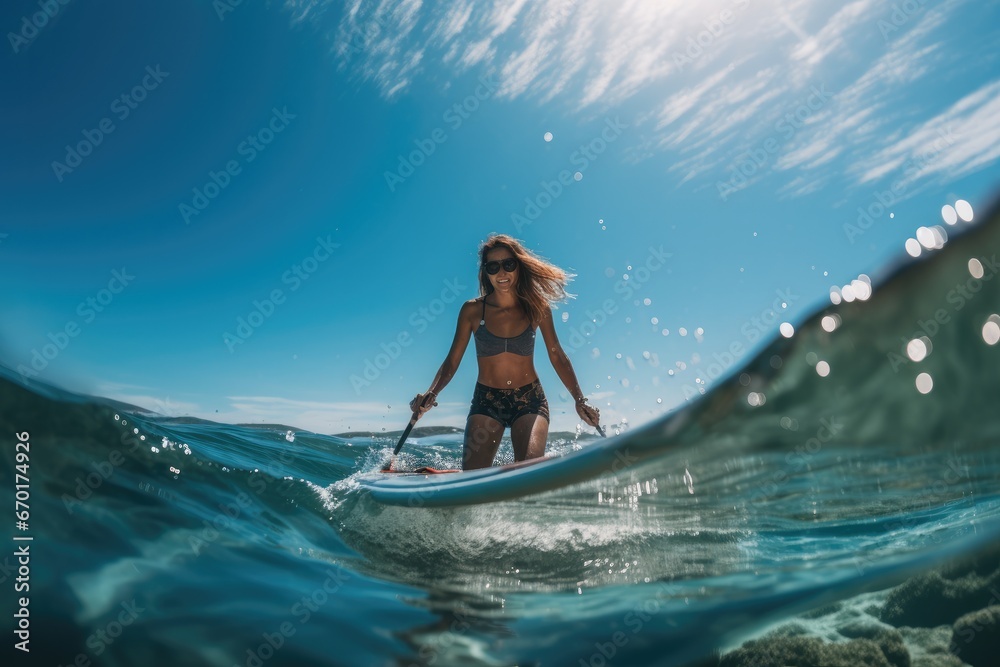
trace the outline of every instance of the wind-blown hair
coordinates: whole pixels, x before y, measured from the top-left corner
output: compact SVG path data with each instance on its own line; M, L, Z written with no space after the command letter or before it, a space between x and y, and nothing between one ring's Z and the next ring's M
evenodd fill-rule
M493 234L480 247L479 277L480 295L485 296L493 292L493 288L485 269L486 258L489 251L501 247L507 248L519 260L516 293L522 307L533 324L539 323L544 315L555 302L562 301L572 297L566 290L567 283L575 276L546 261L525 248L520 241L506 234Z

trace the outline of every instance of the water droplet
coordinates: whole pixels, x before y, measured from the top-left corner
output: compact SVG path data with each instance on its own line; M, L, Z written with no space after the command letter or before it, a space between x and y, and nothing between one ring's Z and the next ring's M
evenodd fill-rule
M906 350L907 355L913 362L919 362L926 358L929 351L927 345L922 338L912 339L907 345Z
M955 204L955 209L958 217L965 222L970 222L973 220L974 216L973 208L969 202L965 200L958 200Z
M995 314L991 314L984 325L982 331L982 335L985 342L989 345L994 345L1000 342L1000 315Z
M942 217L945 223L949 225L953 225L957 223L958 219L958 215L956 209L950 205L946 205L942 207L941 212Z
M547 142L551 142L553 138L553 134L550 132L545 132L543 136L544 141Z
M917 229L916 234L917 241L926 249L933 249L937 246L935 235L929 227L922 226Z

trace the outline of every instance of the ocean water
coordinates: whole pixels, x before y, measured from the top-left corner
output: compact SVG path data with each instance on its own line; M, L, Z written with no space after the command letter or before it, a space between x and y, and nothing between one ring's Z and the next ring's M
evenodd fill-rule
M946 246L886 270L869 297L826 307L715 385L706 395L657 421L616 436L623 463L587 481L506 502L436 509L381 506L358 485L380 467L396 441L391 435L340 438L277 427L247 427L171 418L37 384L26 386L8 370L0 380L1 485L11 507L19 471L29 477L27 531L8 514L11 539L0 572L7 647L19 664L184 665L683 665L733 648L763 628L830 603L890 587L955 557L974 555L1000 542L1000 345L988 344L1000 326L1000 282L996 278L1000 223L995 216L964 231L949 226ZM459 466L461 434L411 438L399 465ZM29 595L30 657L14 650L19 597ZM569 434L550 442L550 453L567 458L595 441ZM29 591L16 593L17 549L30 544ZM27 468L17 469L16 434L27 432Z

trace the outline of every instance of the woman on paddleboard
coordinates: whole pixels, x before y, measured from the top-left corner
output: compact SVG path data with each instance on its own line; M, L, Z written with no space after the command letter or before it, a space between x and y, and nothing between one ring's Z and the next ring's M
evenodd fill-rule
M584 422L597 428L599 424L599 409L589 405L578 383L571 363L558 341L553 322L552 304L568 296L565 289L569 278L565 271L543 260L522 246L518 240L499 233L490 237L480 249L479 283L481 296L464 303L459 314L455 336L450 350L428 390L412 399L410 407L419 416L436 405L437 396L454 376L467 348L470 337L474 338L479 372L465 431L463 466L465 470L488 467L492 465L505 429L510 426L515 462L544 456L549 425L548 403L533 364L533 357L536 328L541 331L548 357L560 379L574 398L577 413Z

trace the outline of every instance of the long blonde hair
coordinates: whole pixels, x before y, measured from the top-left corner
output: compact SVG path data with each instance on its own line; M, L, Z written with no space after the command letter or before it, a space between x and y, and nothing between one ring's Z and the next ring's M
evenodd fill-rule
M526 249L520 241L506 234L493 234L481 246L479 254L480 261L479 276L480 295L484 297L492 293L493 288L485 269L486 258L489 251L499 247L508 248L519 262L516 292L519 302L532 323L537 324L556 301L562 301L575 296L566 292L566 287L571 279L575 276L548 262Z

